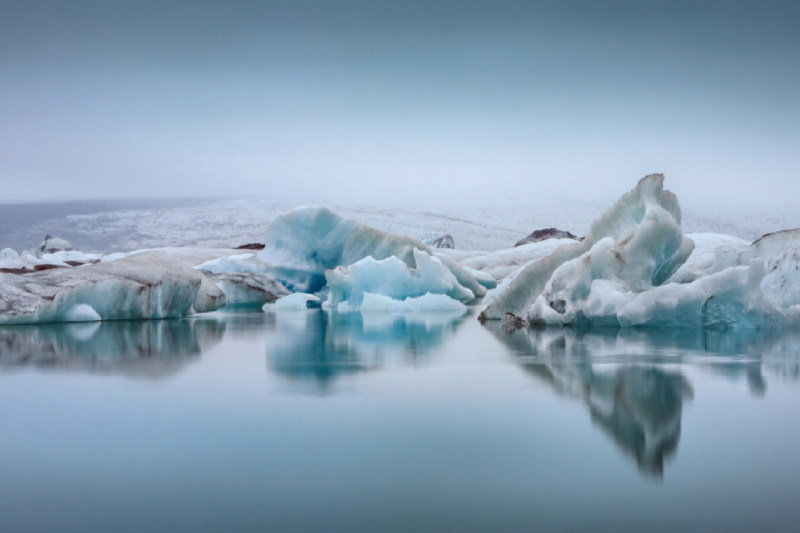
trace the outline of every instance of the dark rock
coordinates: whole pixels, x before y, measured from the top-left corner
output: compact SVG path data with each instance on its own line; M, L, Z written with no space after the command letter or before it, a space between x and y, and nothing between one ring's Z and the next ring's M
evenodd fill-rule
M235 249L257 250L261 250L265 248L265 244L257 243L249 243L236 247Z
M550 239L564 239L566 238L576 240L580 240L575 235L568 231L561 230L554 228L547 228L534 231L529 235L515 244L515 247L531 243L540 242Z
M34 271L32 270L31 270L23 268L0 268L0 273L9 274L15 274L19 275L29 273Z
M48 264L38 264L33 267L36 272L53 269L62 268L64 268L60 265Z

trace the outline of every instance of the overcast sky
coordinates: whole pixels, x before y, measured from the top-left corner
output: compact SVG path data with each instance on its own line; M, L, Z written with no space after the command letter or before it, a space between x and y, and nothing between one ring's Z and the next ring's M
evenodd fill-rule
M544 195L603 201L615 198L647 173L665 172L668 187L689 201L719 200L740 202L795 201L800 189L800 1L565 0L537 1L408 0L180 1L4 1L0 3L0 203L68 199L228 196L271 196L386 203L412 202L421 197L453 202L522 201Z

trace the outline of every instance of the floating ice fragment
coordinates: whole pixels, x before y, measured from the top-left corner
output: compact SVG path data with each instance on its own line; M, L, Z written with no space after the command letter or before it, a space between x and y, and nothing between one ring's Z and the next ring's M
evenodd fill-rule
M313 295L302 293L296 293L281 298L276 301L277 302L265 304L262 309L265 311L304 311L311 307L319 306L321 299Z
M95 311L93 307L87 304L77 304L65 313L64 322L87 322L100 321L101 319L100 315Z

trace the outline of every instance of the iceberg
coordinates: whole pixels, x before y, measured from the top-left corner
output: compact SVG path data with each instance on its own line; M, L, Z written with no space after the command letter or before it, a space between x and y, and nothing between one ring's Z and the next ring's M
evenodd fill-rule
M506 313L527 317L537 299L544 296L556 313L563 314L568 311L574 316L579 309L579 304L587 297L592 279L613 277L632 290L642 290L659 285L668 279L680 265L684 263L693 250L693 242L682 235L680 228L680 208L676 196L663 189L663 175L657 174L642 178L634 190L626 194L613 206L592 223L589 233L582 241L558 247L549 255L526 266L497 298L481 312L483 319L498 319Z
M475 298L474 292L460 285L453 273L438 258L416 248L411 252L417 268L411 268L395 256L380 260L367 257L353 264L349 268L339 267L326 272L327 283L330 289L329 304L333 309L345 302L350 310L359 308L366 293L385 296L395 300L420 297L426 294L442 295L455 301L468 301Z
M49 269L28 274L0 273L0 324L18 324L127 319L168 318L187 316L191 313L213 311L226 304L225 294L201 274L165 252L156 251L137 254L110 262L102 262L77 267Z
M565 325L737 328L765 328L800 322L800 242L800 231L788 231L766 236L751 245L733 237L704 234L697 236L698 245L680 230L680 208L676 197L663 189L663 175L650 175L641 180L635 189L625 195L610 209L593 222L589 233L583 241L557 248L550 255L531 262L489 296L481 315L482 319L511 318L532 324Z
M269 275L290 291L317 294L324 292L327 286L326 271L348 266L368 257L378 261L394 257L413 270L417 268L414 251L418 249L434 256L433 249L416 239L384 232L361 224L352 219L341 216L324 207L299 207L274 218L267 229L264 248L256 254L246 254L211 260L196 267L216 274L245 272ZM441 262L465 289L469 289L476 296L484 295L486 290L471 273L450 257L438 256Z

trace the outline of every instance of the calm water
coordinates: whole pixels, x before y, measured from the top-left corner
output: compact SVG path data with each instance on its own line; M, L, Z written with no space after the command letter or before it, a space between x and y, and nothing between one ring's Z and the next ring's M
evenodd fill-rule
M504 330L501 324L479 325L474 315L344 316L317 311L298 313L219 313L195 319L0 328L0 530L4 532L404 531L796 531L800 529L800 387L798 381L800 334L612 331L586 333L569 330Z

